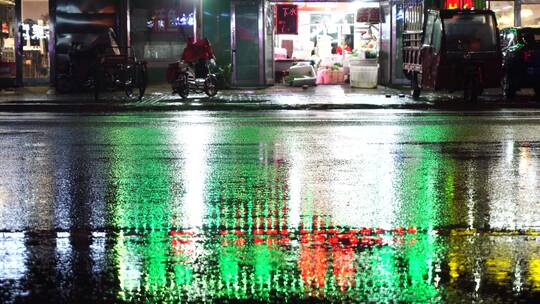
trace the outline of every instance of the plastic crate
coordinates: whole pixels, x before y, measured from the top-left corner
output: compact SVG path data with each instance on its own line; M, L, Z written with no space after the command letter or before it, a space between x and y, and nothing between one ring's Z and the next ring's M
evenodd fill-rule
M350 66L350 81L351 87L362 88L377 88L378 72L379 68L377 64L374 66Z

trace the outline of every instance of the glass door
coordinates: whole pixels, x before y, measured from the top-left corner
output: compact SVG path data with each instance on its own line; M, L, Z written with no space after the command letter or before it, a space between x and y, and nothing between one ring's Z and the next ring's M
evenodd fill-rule
M9 86L16 86L16 73L17 69L16 64L16 27L17 22L16 18L15 1L0 1L0 24L1 28L0 39L0 86L4 87Z
M234 86L258 86L263 85L264 63L262 56L262 22L262 9L260 1L234 1L231 5L231 31L232 35L231 39L232 47L232 81Z
M20 30L21 36L23 83L27 84L38 83L48 83L50 71L49 44L49 4L48 0L39 1L31 0L21 0L21 19Z

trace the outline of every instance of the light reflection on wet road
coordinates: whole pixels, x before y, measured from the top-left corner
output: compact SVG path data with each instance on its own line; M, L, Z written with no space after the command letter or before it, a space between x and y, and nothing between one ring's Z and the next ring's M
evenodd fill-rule
M388 111L283 112L210 113L198 112L96 116L58 115L0 116L0 302L9 302L214 302L286 302L311 301L346 302L365 301L386 302L510 302L540 298L540 140L540 112L504 112L455 114Z

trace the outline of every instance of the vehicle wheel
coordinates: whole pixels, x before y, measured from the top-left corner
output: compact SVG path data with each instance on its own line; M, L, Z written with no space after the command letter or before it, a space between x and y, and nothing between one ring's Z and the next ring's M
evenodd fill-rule
M101 92L103 84L102 82L103 78L102 80L103 72L102 74L101 69L97 68L95 72L94 81L94 100L97 101L99 100L100 90Z
M137 84L139 92L139 100L143 98L145 93L148 81L148 77L146 64L145 63L141 63L137 65Z
M204 88L205 93L210 97L214 97L218 93L217 84L217 80L214 76L210 76L205 79Z
M66 74L62 74L57 77L55 86L56 90L60 93L65 94L73 92L74 86L74 84L70 76Z
M138 94L134 94L134 87L130 85L128 86L126 86L124 90L127 97L131 99L135 99L140 100L140 96Z
M125 89L126 96L133 99L141 100L144 96L147 84L147 77L146 68L144 64L136 64L131 73L130 85L127 85Z
M419 75L417 72L413 72L411 79L411 94L413 99L417 99L420 97L421 93L421 88L420 84Z
M535 96L538 100L539 98L540 100L540 87L536 87L534 88Z
M178 75L176 91L183 99L187 99L189 95L189 86L188 81L187 74L183 73L181 73Z
M502 86L503 95L504 99L508 100L514 98L516 93L516 89L508 73L504 73L502 81L501 87Z
M479 92L478 85L477 81L476 81L475 77L470 77L466 80L464 90L464 100L467 102L473 103L477 101Z

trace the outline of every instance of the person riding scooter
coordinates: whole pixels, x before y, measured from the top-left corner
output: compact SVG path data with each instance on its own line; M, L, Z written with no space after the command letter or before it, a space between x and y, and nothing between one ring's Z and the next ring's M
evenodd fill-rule
M195 74L195 78L202 78L206 77L209 73L208 64L210 60L215 60L215 56L209 41L206 38L200 39L195 42L193 37L189 37L187 43L187 45L183 52L181 60L193 67Z
M186 99L191 91L199 93L205 93L210 97L217 95L217 81L216 76L210 70L210 65L215 63L215 56L209 41L205 38L196 41L191 37L187 39L187 44L181 56L181 62L177 62L170 64L167 70L166 79L172 86L173 93L177 93Z

